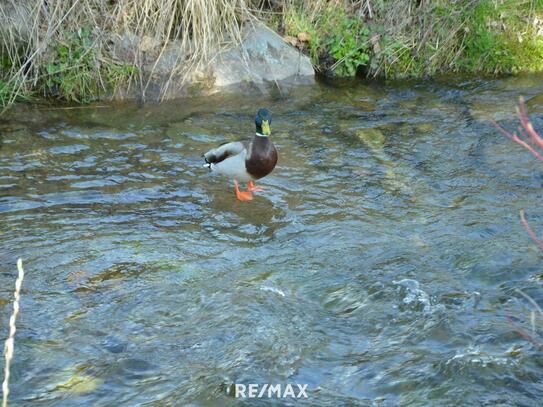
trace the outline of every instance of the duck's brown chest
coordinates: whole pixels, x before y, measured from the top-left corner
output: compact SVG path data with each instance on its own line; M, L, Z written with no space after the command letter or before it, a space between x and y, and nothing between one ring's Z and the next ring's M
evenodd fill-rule
M267 137L256 136L250 146L245 163L247 172L255 179L262 178L272 172L276 165L278 158L278 153L272 141Z

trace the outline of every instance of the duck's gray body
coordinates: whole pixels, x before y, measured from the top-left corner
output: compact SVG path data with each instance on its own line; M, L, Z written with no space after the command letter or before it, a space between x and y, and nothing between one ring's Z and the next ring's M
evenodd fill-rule
M239 141L226 143L208 151L204 156L206 163L205 165L213 172L224 175L241 182L247 182L256 180L264 177L273 171L277 162L278 156L275 147L268 136L256 134L251 141Z

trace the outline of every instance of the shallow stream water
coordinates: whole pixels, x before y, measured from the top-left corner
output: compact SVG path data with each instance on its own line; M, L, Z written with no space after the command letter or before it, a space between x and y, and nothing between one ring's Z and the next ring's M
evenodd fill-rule
M539 406L543 397L543 353L517 331L520 326L530 332L530 313L534 308L516 289L543 303L543 255L519 223L519 209L524 208L534 230L543 231L543 163L498 133L488 120L495 119L512 131L517 125L514 110L519 94L526 96L535 127L543 129L543 76L528 76L495 80L445 79L432 82L394 83L335 82L279 91L270 97L224 96L186 99L161 105L103 104L78 109L20 105L0 121L0 329L4 338L11 309L16 259L22 256L26 269L11 380L11 402L23 406L122 405L258 406L279 405L336 406ZM280 157L276 171L259 183L266 189L251 202L236 202L230 181L206 173L200 155L215 145L254 134L254 111L263 105L273 112L272 132ZM307 384L307 399L236 399L230 391L233 383Z

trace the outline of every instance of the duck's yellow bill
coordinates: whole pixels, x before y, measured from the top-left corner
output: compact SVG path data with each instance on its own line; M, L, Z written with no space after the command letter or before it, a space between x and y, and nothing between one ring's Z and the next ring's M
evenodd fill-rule
M261 125L262 129L263 135L271 135L271 131L269 123L267 120L263 120Z

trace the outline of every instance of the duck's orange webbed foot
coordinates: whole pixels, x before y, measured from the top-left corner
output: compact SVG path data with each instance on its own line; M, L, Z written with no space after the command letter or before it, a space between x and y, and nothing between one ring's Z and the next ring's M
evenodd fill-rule
M248 201L253 199L253 195L252 195L251 191L240 191L239 188L237 181L234 181L235 187L234 189L237 199L241 201Z
M261 192L265 190L261 187L254 185L255 184L251 181L249 181L247 185L249 193L250 192Z

